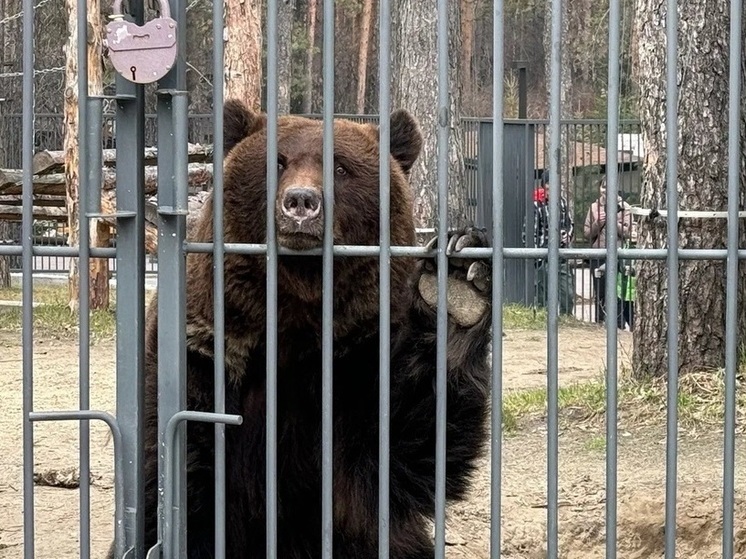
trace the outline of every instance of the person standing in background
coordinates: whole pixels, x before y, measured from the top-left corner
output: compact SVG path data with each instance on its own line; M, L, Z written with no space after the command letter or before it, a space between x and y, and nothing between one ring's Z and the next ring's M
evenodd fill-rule
M547 248L549 243L549 171L544 171L539 188L534 191L534 240L536 248ZM575 279L566 259L560 259L559 266L559 314L573 315L575 303ZM574 238L574 223L565 198L560 195L560 214L559 218L560 232L560 248L569 248ZM547 291L548 269L546 258L535 260L536 278L536 298L538 306L547 306Z
M607 221L606 208L607 200L606 193L607 187L606 178L604 175L599 182L599 198L591 204L586 216L584 226L584 235L591 244L591 248L606 248L606 229ZM606 316L606 307L605 292L606 288L605 261L598 259L590 259L590 270L594 288L595 310L595 322L604 323ZM631 207L618 195L616 217L615 221L617 228L617 247L621 248L630 237L632 222ZM612 278L613 282L617 278Z

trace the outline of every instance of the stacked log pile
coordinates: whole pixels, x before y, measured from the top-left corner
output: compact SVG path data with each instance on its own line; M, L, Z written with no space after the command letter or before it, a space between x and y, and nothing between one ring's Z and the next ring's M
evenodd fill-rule
M64 151L40 151L33 156L33 216L35 220L67 221L65 196ZM212 188L212 145L188 144L189 224L193 221L195 215L205 202L207 192ZM153 254L157 249L157 188L158 184L157 147L146 147L144 155L144 193L146 197L146 251ZM22 191L23 171L14 169L0 169L0 220L17 221L22 220ZM116 181L116 149L105 149L102 154L101 213L113 216L106 220L116 226Z

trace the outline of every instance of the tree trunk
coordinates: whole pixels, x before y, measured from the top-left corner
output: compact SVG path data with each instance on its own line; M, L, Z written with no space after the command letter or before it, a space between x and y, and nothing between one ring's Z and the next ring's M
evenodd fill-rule
M679 4L678 60L680 92L678 103L678 180L679 208L683 210L726 210L727 194L729 50L729 4L714 0L682 0ZM654 209L666 207L666 136L664 127L666 111L666 79L665 5L653 0L638 0L635 22L639 90L645 93L641 98L642 129L646 155L643 172L642 207ZM724 366L725 346L726 271L724 261L681 261L679 269L680 287L679 333L678 350L680 373L708 370ZM638 262L636 314L633 361L636 376L665 376L667 368L667 274L665 261L643 262ZM683 248L726 248L727 221L723 219L687 219L679 221L679 246ZM665 220L660 218L653 222L643 220L639 244L644 247L662 248L667 246ZM746 310L743 304L746 278L741 272L739 280L739 340L743 339ZM744 148L744 111L746 104L741 98L741 153ZM744 168L741 164L741 209L743 206ZM742 227L739 247L746 241ZM741 52L742 68L745 59Z
M357 95L356 105L358 114L364 114L365 110L365 101L369 48L370 40L372 28L371 24L374 0L364 0L360 30L360 44L358 60L358 72Z
M561 31L562 35L561 82L560 92L561 118L566 119L572 117L571 93L572 89L571 72L571 59L567 48L569 32L568 0L563 0L562 5L562 22ZM565 198L572 213L573 206L574 188L571 188L572 174L569 157L569 140L567 127L561 125L560 134L559 172L562 188L561 193ZM551 91L551 71L552 49L551 41L552 25L552 0L547 0L544 23L545 74L547 98L549 104ZM544 169L549 171L551 158L557 155L551 153L551 123L546 127L544 136L545 146L545 154ZM551 115L551 106L547 104L547 114Z
M474 32L475 20L476 0L461 0L461 34L462 38L461 63L461 67L463 79L463 99L468 108L473 108L474 104L473 91L473 84L475 77L472 72L472 62L474 43Z
M290 113L292 86L292 54L293 26L295 7L295 0L281 0L279 3L278 16L278 35L279 39L278 50L278 110L279 114L286 114Z
M10 265L10 256L0 256L0 289L10 288L11 284ZM6 221L0 221L0 241L6 240L10 240L11 236L11 231L10 224Z
M436 10L436 0L402 0L392 5L392 46L394 50L392 73L392 101L394 108L401 107L411 111L421 125L424 141L421 154L412 170L411 181L415 195L414 216L418 227L432 227L436 225L438 196L437 189L437 127L438 101ZM448 223L450 229L466 223L466 194L464 188L464 168L461 111L460 47L461 43L460 6L452 1L449 5L449 122L450 136L448 157L449 161L449 202Z
M225 0L224 25L225 48L224 52L225 70L225 78L224 85L226 98L237 98L244 101L251 110L259 111L261 107L262 61L262 37L260 21L260 10L257 0Z
M303 98L303 113L310 114L313 109L313 68L315 53L315 37L317 4L317 0L308 0L308 49L306 55L306 61L304 86L305 88Z
M77 19L77 4L75 0L65 0L68 18L68 39L65 49L66 59L64 116L65 122L64 150L65 154L66 199L69 233L68 242L70 246L78 246L80 226L79 221L79 156L78 87L77 42L78 38ZM103 92L101 63L103 30L101 19L99 0L87 0L88 25L87 74L89 95L99 95ZM109 302L108 275L108 260L90 259L90 309L108 308ZM69 305L72 311L78 310L79 302L79 268L77 259L71 259L69 273ZM90 225L91 230L98 229L97 220L91 220ZM93 234L90 238L92 247L97 239ZM92 146L88 148L101 150L102 146Z

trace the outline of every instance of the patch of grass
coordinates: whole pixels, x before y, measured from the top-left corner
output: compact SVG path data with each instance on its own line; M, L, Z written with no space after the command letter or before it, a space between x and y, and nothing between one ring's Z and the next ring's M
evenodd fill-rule
M547 312L545 308L537 307L532 307L515 304L507 304L503 306L503 321L505 330L544 330L547 326ZM580 321L573 316L561 315L559 318L559 325L576 326L589 326L581 321Z
M68 293L66 284L58 285L40 284L33 287L33 301L40 304L33 309L34 325L34 332L44 336L67 337L76 336L79 330L79 314L71 312L68 306ZM91 338L104 338L113 336L115 332L115 293L112 289L110 299L112 307L108 310L95 310L91 312L90 318ZM22 326L22 307L0 307L0 330L9 331L19 331ZM22 301L22 290L16 286L9 289L0 289L0 300L13 301Z
M606 437L602 435L594 435L589 438L585 443L586 450L591 451L603 452L606 448Z
M688 374L680 378L677 399L678 416L681 427L689 430L722 428L724 417L725 387L723 370ZM620 422L626 426L659 425L665 423L668 393L665 379L635 379L626 371L620 371L618 390L618 414ZM597 380L560 387L558 394L558 407L561 419L568 423L604 422L606 407L606 383L601 377ZM506 393L503 399L503 428L506 433L514 433L520 429L521 425L532 420L545 420L547 405L547 389L540 388ZM741 367L737 380L736 420L739 432L743 432L746 421L746 395L743 389L746 372L746 361Z

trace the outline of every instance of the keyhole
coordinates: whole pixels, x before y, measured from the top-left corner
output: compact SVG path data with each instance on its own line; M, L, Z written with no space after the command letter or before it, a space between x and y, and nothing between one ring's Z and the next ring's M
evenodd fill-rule
M132 73L132 79L133 81L136 80L136 66L132 65L130 69Z

